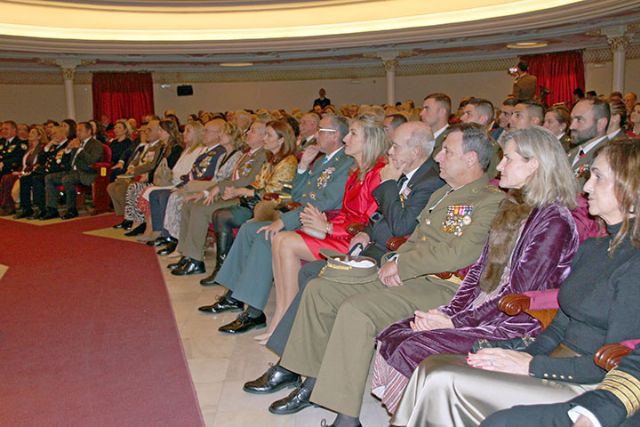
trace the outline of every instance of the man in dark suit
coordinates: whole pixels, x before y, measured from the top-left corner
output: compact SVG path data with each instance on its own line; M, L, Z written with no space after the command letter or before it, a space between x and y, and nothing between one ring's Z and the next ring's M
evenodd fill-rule
M420 114L421 121L429 127L435 139L435 144L432 155L434 158L440 150L445 137L445 132L448 127L448 122L451 111L451 100L449 96L443 93L433 93L426 96L423 102L423 108ZM436 169L439 167L436 163Z
M433 136L426 124L419 122L409 122L399 126L393 134L393 144L389 153L391 161L381 172L382 183L372 192L380 207L364 231L356 235L351 242L352 247L358 243L368 246L363 254L374 257L379 261L381 256L387 252L386 243L391 236L402 236L411 234L417 225L417 219L433 192L444 184L434 166L432 155L434 143ZM319 271L327 264L323 261L317 261L304 265L299 276L299 292L267 343L267 347L279 355L283 353L296 315L302 294L307 283L318 275ZM276 365L258 379L245 384L245 391L255 393L268 393L297 380L298 376Z
M601 146L606 145L609 141L606 132L610 118L610 108L608 103L599 99L598 98L581 100L574 106L571 112L571 123L570 127L572 140L574 147L569 153L569 160L579 185L580 190L590 175L590 165L593 159L595 153Z
M544 426L555 427L615 427L619 426L630 427L640 425L640 415L638 411L640 404L640 345L631 353L622 359L619 366L608 373L600 385L595 390L589 391L567 402L554 404L523 406L517 406L510 409L497 412L486 419L480 426L484 427L499 427L516 425L522 427Z
M59 214L57 208L57 186L63 184L66 200L66 211L62 218L69 219L79 216L76 207L76 184L91 186L97 175L97 171L90 166L103 158L103 148L101 143L93 137L92 127L89 122L80 122L77 129L77 138L69 142L66 149L71 156L70 171L49 174L45 178L47 213L42 219L57 218Z

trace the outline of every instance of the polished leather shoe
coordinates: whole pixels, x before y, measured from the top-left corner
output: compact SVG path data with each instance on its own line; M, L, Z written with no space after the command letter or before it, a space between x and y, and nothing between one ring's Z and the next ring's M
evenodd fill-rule
M161 236L147 242L146 243L147 245L157 247L165 245L170 242L170 238Z
M28 210L24 210L18 213L13 217L16 219L23 219L28 218L33 216L34 212L34 211L30 209Z
M244 384L243 389L246 392L256 394L267 394L275 392L287 387L299 387L301 383L300 375L294 373L283 368L278 364L277 364L270 367L262 376L257 379Z
M122 222L113 226L112 228L117 229L123 229L127 230L130 229L133 223L132 221L128 220L123 220Z
M170 254L174 252L177 247L177 243L172 242L168 242L165 247L157 251L157 255L165 256Z
M312 392L313 388L307 387L303 384L290 393L287 397L276 401L271 404L268 409L271 413L278 415L286 415L296 413L312 405L309 399Z
M221 296L214 304L199 307L198 310L205 313L210 313L215 314L224 312L241 311L244 309L244 304L240 301L234 299L230 299L225 296Z
M46 212L46 210L42 210L36 209L33 214L32 216L26 218L29 219L38 220L42 218L42 217Z
M190 258L183 256L177 261L177 262L169 264L167 266L168 269L173 270L177 268L181 267L185 264L190 260Z
M46 220L59 218L59 213L54 209L48 209L46 213L45 213L39 218L42 220Z
M146 228L146 222L145 224L144 222L139 225L123 235L133 237L141 234L144 233L144 232Z
M210 275L203 279L198 282L203 286L210 286L219 285L219 283L214 279L217 275L217 271L213 270L215 271Z
M197 274L202 274L206 272L204 262L196 260L191 259L182 266L175 269L171 270L171 274L178 276L190 275Z
M250 317L247 312L244 312L239 315L237 319L230 323L222 326L218 330L219 332L227 334L240 334L256 328L260 329L266 327L266 317L263 313L255 318Z
M78 211L74 209L68 209L62 217L63 220L66 220L75 218L79 216Z

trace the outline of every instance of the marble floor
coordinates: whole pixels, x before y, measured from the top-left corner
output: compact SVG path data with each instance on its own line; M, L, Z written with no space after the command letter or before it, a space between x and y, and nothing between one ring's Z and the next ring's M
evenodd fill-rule
M224 427L259 426L263 427L276 426L298 427L319 426L323 418L329 423L335 418L332 412L319 408L308 408L295 415L283 416L272 415L267 410L268 405L273 401L286 396L291 390L282 390L271 395L252 395L242 391L243 382L257 378L268 368L268 364L277 361L277 356L254 341L253 337L261 332L251 331L241 336L225 336L216 331L218 327L233 320L238 313L224 313L220 315L207 315L197 311L198 306L210 303L224 291L220 286L202 287L198 282L204 275L181 277L171 275L165 266L177 259L159 256L158 260L164 273L165 280L202 412L207 426ZM364 398L361 422L368 427L388 426L388 416L377 400L367 393ZM267 318L274 311L273 293L266 309ZM207 270L211 271L214 263L212 254L208 254Z

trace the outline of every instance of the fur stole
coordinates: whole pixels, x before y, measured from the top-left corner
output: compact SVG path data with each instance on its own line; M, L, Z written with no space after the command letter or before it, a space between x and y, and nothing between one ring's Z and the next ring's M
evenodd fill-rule
M515 246L520 234L520 228L529 216L533 208L524 202L524 198L521 190L512 190L507 193L507 197L501 203L498 211L492 222L489 235L488 244L488 250L485 267L481 276L479 286L481 290L488 294L497 288L500 284L503 273Z

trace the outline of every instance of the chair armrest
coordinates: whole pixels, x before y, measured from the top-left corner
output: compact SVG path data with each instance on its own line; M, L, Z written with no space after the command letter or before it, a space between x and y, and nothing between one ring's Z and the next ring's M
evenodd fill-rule
M509 294L504 296L499 300L498 305L499 310L510 316L514 316L524 312L529 309L530 297L526 295L522 294Z
M625 356L632 352L632 349L621 343L616 343L612 344L607 344L599 348L594 357L594 362L600 367L608 371L615 368L619 365L621 359Z
M389 238L386 243L386 247L391 251L397 251L399 247L403 244L408 240L408 236L396 236Z
M346 228L347 233L348 233L352 236L354 236L360 232L363 231L366 225L361 223L351 223L353 224L349 224Z
M541 291L529 292L521 294L509 294L502 297L498 303L498 308L503 312L511 316L515 316L523 312L533 317L539 321L543 328L546 328L551 322L555 316L557 309L557 292L552 291ZM555 295L556 303L551 303L551 295ZM535 309L533 305L534 298L539 298L536 302ZM546 292L549 294L545 296L539 295ZM541 302L547 302L546 306ZM555 307L549 307L550 305Z

